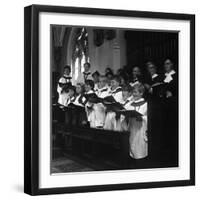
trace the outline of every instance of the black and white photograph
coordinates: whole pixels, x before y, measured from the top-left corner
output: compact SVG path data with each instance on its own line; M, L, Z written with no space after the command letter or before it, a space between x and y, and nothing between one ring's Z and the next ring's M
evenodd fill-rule
M79 8L56 6L33 5L25 8L25 117L26 121L24 135L25 159L24 164L25 174L24 178L25 192L32 195L133 189L195 185L195 152L194 123L195 107L194 94L195 88L194 55L194 15L184 14L87 8Z
M154 31L112 28L84 27L77 27L61 25L51 25L51 63L52 89L51 93L52 107L51 164L51 173L77 172L103 170L112 170L135 169L163 167L178 167L178 68L178 44L179 32Z

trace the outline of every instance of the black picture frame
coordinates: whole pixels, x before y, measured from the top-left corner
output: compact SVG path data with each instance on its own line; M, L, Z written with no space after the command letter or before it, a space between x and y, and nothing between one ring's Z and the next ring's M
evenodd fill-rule
M45 5L32 5L24 8L24 14L24 92L24 147L24 192L31 195L41 195L52 194L67 193L88 192L101 191L134 189L151 188L164 187L180 186L195 185L195 15L187 14L164 13L156 12L131 11L89 8L75 7L49 6ZM40 85L39 80L39 12L58 13L68 13L85 14L107 16L120 16L131 17L150 18L159 19L182 20L187 20L190 24L190 180L185 180L154 182L120 184L99 185L74 187L50 188L39 188L39 89Z

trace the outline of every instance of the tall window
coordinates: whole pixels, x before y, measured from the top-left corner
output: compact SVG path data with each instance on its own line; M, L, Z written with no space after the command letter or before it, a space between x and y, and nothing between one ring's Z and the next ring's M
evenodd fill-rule
M79 76L83 71L84 70L83 66L85 62L89 62L88 47L88 34L85 28L79 28L76 33L75 43L74 46L72 58L72 63L74 67L74 75L75 81L77 80Z

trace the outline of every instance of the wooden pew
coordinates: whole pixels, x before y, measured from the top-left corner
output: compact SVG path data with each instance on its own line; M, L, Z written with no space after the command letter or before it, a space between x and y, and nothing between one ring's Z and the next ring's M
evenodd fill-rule
M71 146L70 150L73 154L82 158L86 157L92 159L101 160L99 159L104 159L109 160L113 162L120 167L124 168L128 167L129 157L129 132L121 132L111 131L99 129L93 129L85 127L71 127L70 130L66 127L65 129L64 126L58 132L59 135L63 135L63 142L65 139L71 142ZM67 145L62 149L67 152L68 150Z

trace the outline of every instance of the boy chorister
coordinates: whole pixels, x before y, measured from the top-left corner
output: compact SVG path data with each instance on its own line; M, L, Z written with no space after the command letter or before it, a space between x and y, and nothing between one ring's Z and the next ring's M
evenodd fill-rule
M128 104L124 107L128 110L135 110L141 114L143 114L142 115L141 119L131 118L129 118L128 127L128 129L130 132L129 142L130 146L130 156L135 159L142 159L148 156L148 150L147 131L147 102L144 100L143 95L145 90L144 86L140 83L139 83L133 86L133 101L129 104Z
M87 94L91 94L94 93L94 82L91 80L86 80L85 83L84 87L85 91L86 96Z
M90 127L95 128L103 128L105 116L105 108L102 103L92 103L88 101L86 104L86 111L88 119L89 125L90 123ZM86 94L90 94L94 93L93 88L94 90L94 82L90 80L87 80L85 84Z
M96 103L94 106L94 112L97 120L96 121L96 126L99 128L103 128L105 121L106 112L106 108L103 104L103 103L99 102L101 103ZM102 74L99 78L99 86L95 93L96 93L97 96L102 99L108 96L110 96L109 91L110 91L108 86L107 83L107 77L103 75Z
M111 80L111 85L109 93L114 98L116 102L123 103L122 90L121 86L120 85L120 80L119 76L113 76Z
M64 68L64 71L63 78L65 78L67 83L68 83L72 81L72 78L70 74L71 74L71 67L68 65L67 64Z
M68 97L66 101L64 106L66 106L66 107L75 100L75 87L73 86L69 86L67 89L68 93L67 91Z
M127 86L122 87L122 94L124 102L123 103L124 110L128 110L128 109L130 105L133 101L132 91L132 87L129 85L125 85ZM125 116L121 115L112 120L116 121L115 124L116 122L115 130L118 131L127 131L128 127L125 119Z
M84 72L80 74L77 80L79 81L77 82L80 82L85 83L87 79L88 80L93 80L92 74L91 70L90 72L91 67L90 63L86 62L84 65Z
M109 92L109 88L107 84L107 77L103 75L102 74L99 78L99 84L98 84L99 86L96 90L95 92L99 98L104 98L110 95Z
M68 86L67 89L68 98L67 98L65 103L64 106L66 107L70 106L68 105L73 102L75 97L75 87L73 86ZM68 109L65 113L65 124L67 124L69 126L73 125L72 124L72 112L69 110Z
M59 83L64 81L66 83L71 83L72 79L71 74L70 76L71 72L71 67L68 65L67 64L64 68L63 76L60 78L58 82L59 82Z
M58 95L58 104L63 105L64 107L66 100L67 102L68 97L66 85L66 80L64 78L60 78L59 82L58 83L57 89Z
M86 105L85 103L85 108L87 116L87 119L90 125L90 127L95 127L95 117L93 111L93 103L92 103L87 100ZM86 96L90 94L94 94L94 82L91 80L86 80L85 83L84 87L85 89L85 94Z
M57 91L59 96L58 99L58 103L62 105L64 105L67 97L66 98L67 94L66 96L66 91L64 92L63 90L64 86L66 90L67 86L71 86L71 79L72 79L70 75L71 71L71 67L68 65L67 64L64 68L63 76L59 79L57 87Z
M124 100L123 99L122 92L122 88L120 86L120 78L117 76L113 76L113 78L111 80L111 86L110 90L109 95L113 96L113 98L114 98L116 102L123 104ZM106 114L105 120L104 129L112 130L116 130L116 123L115 116L116 118L116 113L112 111L108 111Z
M86 99L83 94L84 92L84 88L83 84L79 83L77 83L76 88L76 95L73 102L72 102L74 105L84 107L86 102Z
M84 85L80 83L77 83L76 88L76 94L72 100L71 103L76 106L72 111L71 113L73 114L71 115L72 121L72 125L74 126L78 126L87 125L87 118L84 106L85 106L86 102L86 99L83 93L84 93Z
M96 72L92 73L92 77L94 82L94 90L96 94L97 89L98 91L99 85L99 81L100 73L98 71L94 71Z

